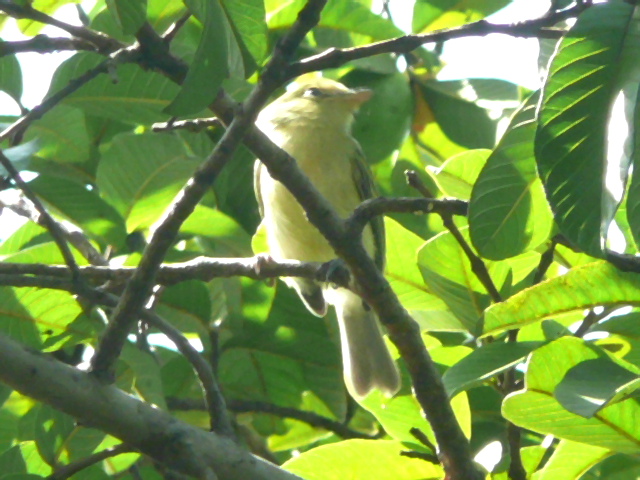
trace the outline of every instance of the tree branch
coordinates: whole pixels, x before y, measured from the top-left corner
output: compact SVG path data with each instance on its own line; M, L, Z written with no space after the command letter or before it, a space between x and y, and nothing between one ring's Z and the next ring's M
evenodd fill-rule
M567 30L550 27L566 19L575 17L591 5L578 4L571 8L535 19L511 24L492 24L484 20L468 24L455 28L445 29L423 34L414 34L403 36L358 47L329 49L319 54L305 58L291 65L286 78L290 79L309 72L331 68L336 68L352 61L385 53L407 54L425 44L434 43L439 43L454 39L473 36L485 36L491 34L504 34L517 37L532 38L561 38Z
M208 480L219 478L226 480L301 480L298 476L285 471L241 449L230 439L191 426L158 409L136 399L111 385L104 385L91 375L57 361L39 352L33 352L0 334L0 380L22 394L43 402L75 418L85 426L99 429L118 438L131 447L151 457L158 462L175 470L199 479Z
M320 428L331 432L344 439L351 439L355 438L366 439L375 439L380 438L379 434L371 435L351 429L343 423L311 412L289 407L283 407L267 402L243 400L232 399L227 402L227 406L229 410L235 413L261 413L270 414L279 417L293 419L307 424L315 428ZM203 401L171 397L167 399L167 406L172 410L202 410L204 407Z
M63 51L97 51L96 46L92 43L82 39L74 38L53 38L41 34L29 39L18 41L0 41L0 58L4 56L27 52L44 53L51 53Z
M74 26L61 21L33 8L30 3L20 5L10 0L0 0L0 11L4 11L8 15L14 18L19 19L25 18L56 27L68 33L73 36L91 43L96 46L98 51L108 54L122 48L123 44L106 34L83 27Z
M0 148L0 163L7 171L11 179L16 185L32 203L39 216L39 222L48 230L61 253L74 281L80 281L80 272L69 246L66 241L62 227L53 218L44 207L37 197L28 186L21 178L19 173L8 158L4 154Z
M48 476L46 480L64 480L97 463L124 453L133 452L132 448L125 444L121 444L116 446L100 451L74 462L55 469L54 473Z
M257 280L281 277L296 277L307 278L319 281L327 281L325 264L314 262L301 262L293 260L272 260L261 262L260 257L244 258L215 258L200 257L184 263L164 264L159 268L156 280L158 284L168 286L188 280L199 280L207 282L215 278L224 278L236 276L241 276ZM40 278L68 279L70 274L68 267L60 265L32 264L19 263L0 263L0 274L4 274L5 282L9 281L13 277L18 282L22 282L21 277L33 282L32 286L48 287L37 283ZM96 284L112 281L118 283L128 281L135 272L136 267L81 266L79 269L84 278ZM332 282L340 280L338 275L335 279L331 277ZM9 283L1 283L5 285L12 285Z

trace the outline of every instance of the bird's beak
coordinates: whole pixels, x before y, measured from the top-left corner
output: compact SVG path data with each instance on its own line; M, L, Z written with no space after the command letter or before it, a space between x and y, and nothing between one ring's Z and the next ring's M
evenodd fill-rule
M363 88L359 88L355 89L350 89L349 92L345 92L345 99L353 108L357 108L370 99L373 95L373 91L369 89Z

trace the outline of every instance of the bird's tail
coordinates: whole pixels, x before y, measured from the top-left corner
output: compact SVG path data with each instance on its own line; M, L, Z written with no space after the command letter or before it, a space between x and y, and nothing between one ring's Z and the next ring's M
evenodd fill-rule
M345 382L348 390L355 398L361 398L367 395L372 389L377 388L388 396L393 396L400 389L400 378L398 370L385 344L377 318L372 309L365 304L356 294L344 289L332 289L327 295L329 302L335 306L339 325L342 349Z

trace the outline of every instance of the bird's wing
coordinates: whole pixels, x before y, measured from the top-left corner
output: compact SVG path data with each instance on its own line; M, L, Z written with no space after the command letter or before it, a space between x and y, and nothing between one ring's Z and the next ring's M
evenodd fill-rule
M261 193L260 186L260 179L261 173L264 168L264 166L260 160L256 159L254 166L254 190L258 205L259 211L261 218L265 217L264 216L264 205Z
M351 159L351 165L353 180L358 192L361 201L378 196L378 193L374 183L372 174L367 164L363 152L358 144L357 147ZM372 218L369 223L372 230L374 242L374 260L381 272L384 268L385 262L385 233L383 216L379 215Z

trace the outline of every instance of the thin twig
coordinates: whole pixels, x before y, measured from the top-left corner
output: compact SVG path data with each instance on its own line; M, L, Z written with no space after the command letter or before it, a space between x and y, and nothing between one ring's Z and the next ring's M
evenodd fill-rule
M105 60L95 67L89 70L83 74L71 80L67 85L45 100L39 105L23 116L0 133L0 142L12 137L20 134L34 121L40 118L60 102L97 76L108 71L109 60Z
M187 11L175 22L169 27L162 36L164 42L168 44L172 42L175 37L182 27L184 26L191 16L191 12Z
M525 38L561 38L567 30L550 27L564 19L573 18L589 6L576 5L572 8L552 15L531 20L509 24L492 24L484 20L467 24L459 27L440 30L423 34L412 34L362 46L349 48L333 48L316 55L305 58L293 64L288 73L290 78L314 71L338 67L352 61L385 53L396 53L401 54L408 53L423 45L431 43L439 43L454 39L473 36L484 36L496 33Z
M7 171L11 179L15 184L32 203L39 216L39 222L48 230L61 253L64 260L70 271L72 279L79 284L81 275L77 264L69 246L66 241L63 229L60 225L49 213L37 197L28 186L21 178L19 173L8 158L4 154L0 149L0 163Z
M135 450L125 444L119 444L119 445L97 452L72 463L56 468L55 472L48 476L46 480L64 480L69 478L83 470L97 463L124 453L128 453Z
M97 50L94 44L85 40L76 38L53 38L42 34L26 40L14 41L0 41L0 57L27 52L42 53L51 53L63 51L95 51Z
M314 413L289 407L283 407L266 402L232 399L227 402L227 408L234 413L261 413L270 414L278 417L294 419L316 428L321 428L331 432L342 438L347 439L359 438L362 439L378 439L383 433L382 431L374 435L367 434L350 428L343 423ZM203 401L171 397L167 399L168 407L172 410L202 410L204 406Z
M73 36L90 42L95 45L100 52L108 54L113 52L125 46L115 39L101 32L98 32L85 27L80 27L68 24L52 17L32 7L30 3L20 5L10 0L0 0L0 11L3 11L10 16L17 19L26 18L45 24L51 25L61 29Z
M201 118L190 120L171 121L167 122L156 123L152 125L152 131L157 132L164 132L182 129L192 132L199 132L207 129L211 127L218 127L222 126L222 122L216 117L212 117L210 118Z
M557 238L552 238L549 246L541 256L538 267L532 282L533 285L537 285L539 283L543 280L546 273L553 262L555 252L555 248L557 244Z
M92 265L108 266L108 262L100 253L80 230L72 230L68 228L63 223L57 222L59 228L66 241L76 248ZM21 199L17 202L11 203L7 203L0 200L0 208L7 208L18 215L22 216L43 227L46 228L45 218L23 199ZM63 275L71 275L72 271L66 270Z
M502 302L502 297L489 274L487 267L480 257L475 254L453 221L454 212L449 208L445 209L439 209L437 212L440 216L445 227L455 239L465 254L470 263L473 272L488 292L494 302ZM409 185L425 196L431 194L418 176L405 172ZM436 201L428 197L427 200Z

